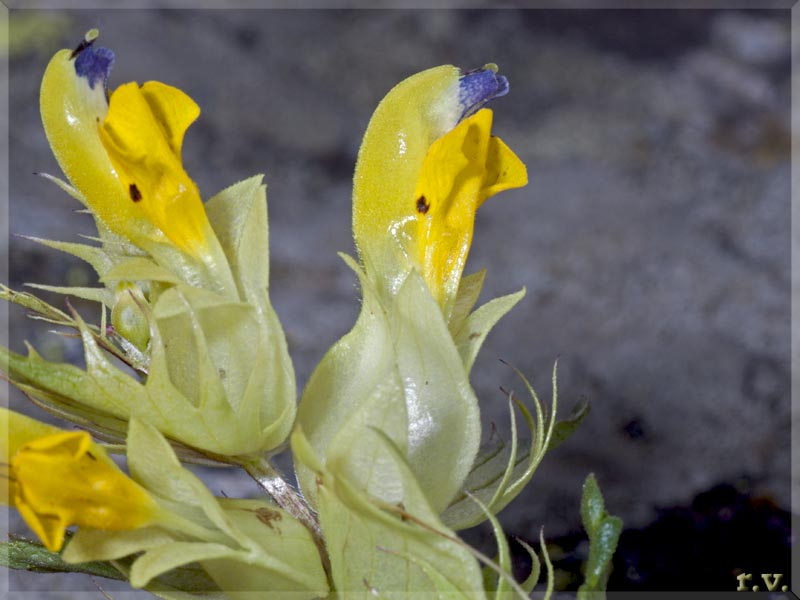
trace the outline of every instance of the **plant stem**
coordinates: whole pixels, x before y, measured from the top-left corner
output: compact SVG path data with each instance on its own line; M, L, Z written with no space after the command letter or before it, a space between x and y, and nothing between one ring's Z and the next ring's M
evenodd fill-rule
M259 457L242 465L247 472L271 498L275 501L277 505L289 512L307 527L316 540L321 540L322 536L319 523L314 513L301 496L290 484L286 482L281 473L265 457Z

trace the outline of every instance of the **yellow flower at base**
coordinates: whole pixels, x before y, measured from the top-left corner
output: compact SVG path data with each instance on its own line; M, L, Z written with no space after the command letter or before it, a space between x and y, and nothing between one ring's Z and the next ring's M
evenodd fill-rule
M145 490L122 472L86 432L62 432L18 414L3 410L2 417L10 423L10 435L2 458L8 466L9 502L16 507L26 522L50 551L59 551L63 545L67 526L75 525L107 530L130 530L153 523L159 511L155 502ZM56 431L43 436L30 438L46 430Z
M486 199L501 191L526 185L528 180L525 165L499 138L491 135L492 110L483 109L461 122L431 145L424 159L413 199L418 225L416 239L423 276L432 294L447 313L455 297L471 243L476 211Z

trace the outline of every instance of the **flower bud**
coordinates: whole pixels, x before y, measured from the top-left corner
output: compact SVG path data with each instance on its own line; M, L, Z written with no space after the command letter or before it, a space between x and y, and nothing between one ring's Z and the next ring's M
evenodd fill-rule
M146 351L150 338L150 326L142 307L146 301L140 289L132 284L123 283L118 285L116 296L116 302L111 313L111 320L116 332L142 352Z

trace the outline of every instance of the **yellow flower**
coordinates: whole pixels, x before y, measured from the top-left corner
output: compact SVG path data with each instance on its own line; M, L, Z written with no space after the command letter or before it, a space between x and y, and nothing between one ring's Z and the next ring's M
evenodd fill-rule
M524 164L498 137L491 136L492 110L483 109L459 123L456 127L433 143L426 154L413 198L413 205L417 215L417 233L418 259L426 282L431 292L440 304L444 305L455 297L471 243L476 211L486 199L501 191L527 185L527 173Z
M6 477L8 502L16 507L26 522L50 551L59 551L64 543L66 528L72 525L108 530L129 530L145 526L154 522L159 512L155 501L144 489L123 473L85 431L65 432L4 409L0 409L0 421L8 421L9 437L4 447L2 459L8 470Z
M527 174L524 164L502 141L491 135L492 112L482 108L490 99L507 94L509 82L497 73L497 65L490 64L466 74L451 66L437 67L417 74L398 84L382 101L372 117L360 149L354 183L353 233L366 273L384 292L396 293L412 267L419 270L446 317L450 314L471 243L476 209L489 197L503 190L527 185Z
M97 31L91 31L78 49L59 51L49 63L41 87L41 112L47 138L62 169L90 209L113 231L147 250L154 243L168 242L190 255L207 262L213 235L198 189L182 167L181 148L184 133L200 112L196 103L179 89L157 82L149 82L140 87L135 83L122 84L107 100L106 83L114 58L110 50L93 46Z

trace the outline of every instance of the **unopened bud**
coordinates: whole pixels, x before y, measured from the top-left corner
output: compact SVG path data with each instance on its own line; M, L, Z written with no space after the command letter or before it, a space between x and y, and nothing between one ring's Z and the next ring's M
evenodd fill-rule
M116 301L111 314L111 321L117 333L128 341L140 351L145 352L150 339L150 327L143 308L146 301L141 291L137 286L129 284L119 284L116 294Z

